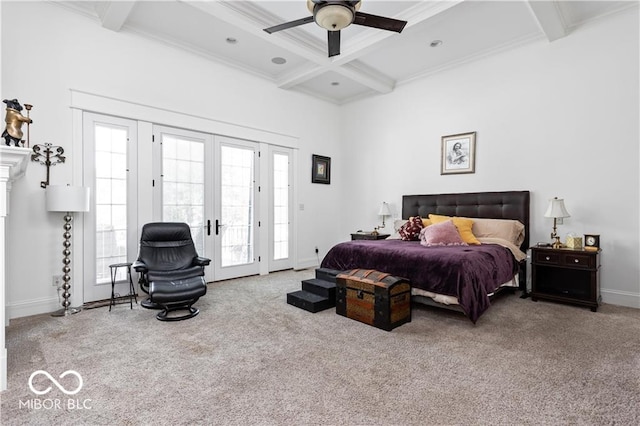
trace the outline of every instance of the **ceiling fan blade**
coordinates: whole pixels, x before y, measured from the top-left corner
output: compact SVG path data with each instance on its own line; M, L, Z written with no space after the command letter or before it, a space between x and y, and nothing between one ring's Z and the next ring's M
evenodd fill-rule
M407 21L398 20L391 18L368 14L357 11L355 15L354 24L375 28L401 33L407 23Z
M340 31L328 31L328 56L330 57L335 56L340 54Z
M314 20L313 16L309 16L304 18L277 25L264 29L264 31L270 34L279 31L291 28L305 24L313 22Z

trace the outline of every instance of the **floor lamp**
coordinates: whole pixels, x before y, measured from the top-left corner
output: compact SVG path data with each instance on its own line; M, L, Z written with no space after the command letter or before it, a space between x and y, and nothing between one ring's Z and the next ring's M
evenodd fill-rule
M71 253L71 232L72 228L73 212L85 212L89 211L89 188L83 187L51 185L46 188L46 210L52 212L65 212L64 220L63 247L63 282L62 289L64 290L62 295L63 299L62 306L64 308L55 312L51 316L66 316L79 312L82 308L70 308L70 283L71 261L70 257Z

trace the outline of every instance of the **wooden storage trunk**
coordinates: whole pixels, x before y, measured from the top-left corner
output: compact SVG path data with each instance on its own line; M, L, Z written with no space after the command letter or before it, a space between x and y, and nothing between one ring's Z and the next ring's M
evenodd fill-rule
M355 269L337 275L336 282L336 313L351 318L387 331L411 321L411 285L406 279L396 277L375 270Z

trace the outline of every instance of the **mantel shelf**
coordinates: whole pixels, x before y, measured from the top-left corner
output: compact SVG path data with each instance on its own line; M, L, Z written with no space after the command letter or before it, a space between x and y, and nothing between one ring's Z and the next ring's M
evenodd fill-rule
M2 145L0 145L0 179L6 182L11 182L24 176L30 156L34 152L29 148L13 147Z

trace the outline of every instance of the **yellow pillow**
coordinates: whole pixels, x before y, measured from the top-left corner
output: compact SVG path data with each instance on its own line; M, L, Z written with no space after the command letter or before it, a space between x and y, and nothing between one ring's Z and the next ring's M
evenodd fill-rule
M430 219L424 218L420 218L422 219L423 227L426 227L432 224L432 221ZM410 217L409 220L412 220L413 218L414 217Z
M429 218L433 224L444 222L448 220L452 220L458 231L463 241L469 244L479 245L480 243L475 236L472 231L473 220L471 219L456 217L452 217L440 215L429 214Z

